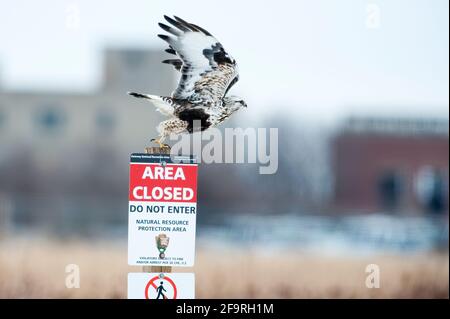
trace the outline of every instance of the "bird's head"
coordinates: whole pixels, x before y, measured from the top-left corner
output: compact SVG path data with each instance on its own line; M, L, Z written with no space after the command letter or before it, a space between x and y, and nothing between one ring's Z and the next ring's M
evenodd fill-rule
M247 105L245 101L241 98L236 96L229 96L224 98L225 106L231 110L231 112L234 112L242 108L243 107L247 107Z

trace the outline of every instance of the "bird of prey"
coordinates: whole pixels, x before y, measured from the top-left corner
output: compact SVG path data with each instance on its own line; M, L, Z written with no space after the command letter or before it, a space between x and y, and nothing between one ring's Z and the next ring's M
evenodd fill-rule
M161 147L170 147L162 142L171 134L192 133L196 131L202 131L218 125L227 119L235 112L241 108L247 106L243 99L238 97L227 94L230 89L239 79L237 63L225 50L219 41L211 34L203 28L175 16L173 17L163 16L169 25L159 23L160 27L171 35L157 35L170 46L164 51L177 57L161 62L172 65L176 70L182 72L177 87L170 96L162 96L129 92L134 97L147 99L153 103L159 112L170 118L160 123L157 128L159 135L157 139L151 139Z

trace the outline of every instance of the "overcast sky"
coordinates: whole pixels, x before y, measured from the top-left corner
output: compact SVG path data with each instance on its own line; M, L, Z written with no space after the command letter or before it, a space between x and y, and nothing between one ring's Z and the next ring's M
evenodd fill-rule
M147 0L81 0L77 1L47 0L0 0L0 74L2 86L9 89L58 90L91 90L100 84L101 50L106 47L149 47L164 48L164 44L156 35L161 32L157 24L164 14L174 14L205 28L215 35L239 64L240 80L232 92L244 97L253 113L265 114L275 109L285 112L295 110L300 116L330 118L357 113L370 114L431 116L448 117L449 85L449 0L353 0L265 1L229 0L225 1Z

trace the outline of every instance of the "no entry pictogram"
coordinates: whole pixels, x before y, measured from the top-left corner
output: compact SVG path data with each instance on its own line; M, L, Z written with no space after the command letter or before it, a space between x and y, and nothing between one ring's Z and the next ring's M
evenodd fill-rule
M160 291L164 299L168 299L166 295L165 295L161 292L162 286L164 284L159 285L155 284L155 281L160 280L162 281L160 282L166 281L172 286L173 292L173 298L170 299L176 299L177 297L177 288L173 280L166 276L162 277L158 276L154 276L154 277L150 279L145 288L145 299L156 299L154 298L150 298L149 295L149 291L150 287L152 287L157 295L157 299L158 299L158 295Z

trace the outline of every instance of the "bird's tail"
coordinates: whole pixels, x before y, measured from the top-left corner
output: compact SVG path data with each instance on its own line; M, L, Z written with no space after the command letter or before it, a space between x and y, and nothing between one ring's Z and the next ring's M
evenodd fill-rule
M155 106L159 112L163 114L168 116L173 115L174 109L174 100L170 97L153 95L137 93L135 92L128 92L128 94L134 97L138 98L142 98L150 100Z
M143 98L153 100L151 99L156 99L156 100L161 98L160 96L144 94L133 92L127 92L127 94L137 98Z

